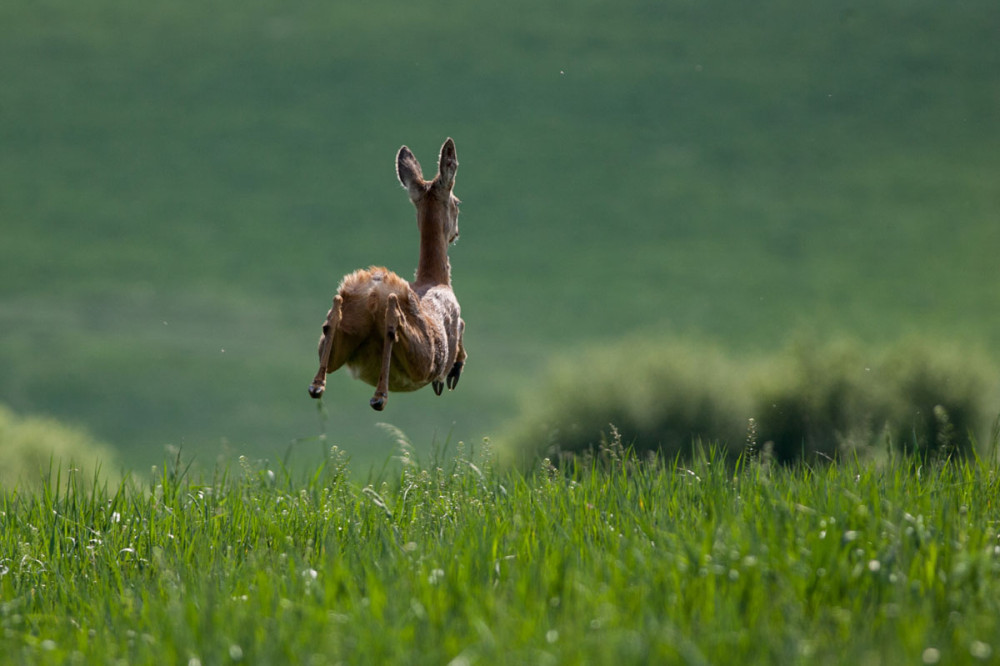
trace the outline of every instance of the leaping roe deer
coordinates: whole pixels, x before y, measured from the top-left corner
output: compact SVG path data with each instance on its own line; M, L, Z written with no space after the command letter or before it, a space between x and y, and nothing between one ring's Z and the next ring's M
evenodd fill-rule
M441 147L437 175L430 181L424 180L419 162L406 146L401 147L396 158L397 175L415 207L420 239L419 259L414 281L410 283L382 266L361 269L343 277L323 326L319 346L320 367L309 389L312 398L319 398L325 390L326 376L345 364L352 376L376 387L369 404L378 412L385 408L389 391L400 392L414 391L430 383L439 396L446 384L450 391L457 385L467 356L463 343L464 322L461 318L459 304L452 290L447 247L458 238L458 199L452 194L458 163L454 141L449 137Z

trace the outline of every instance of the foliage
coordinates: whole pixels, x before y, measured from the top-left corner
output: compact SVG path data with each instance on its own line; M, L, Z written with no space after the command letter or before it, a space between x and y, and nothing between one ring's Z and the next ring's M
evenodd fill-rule
M339 451L302 481L251 463L195 481L178 460L167 465L148 488L129 480L116 489L83 483L77 474L63 491L49 484L35 492L0 493L0 651L11 663L236 663L589 664L706 663L775 664L984 663L1000 651L1000 560L996 547L998 479L995 468L972 460L924 465L897 456L881 466L775 467L747 460L734 471L709 450L682 467L656 460L643 462L613 441L589 462L557 471L547 465L528 474L498 470L489 451L421 462L407 449L391 476L356 483Z
M882 397L892 390L885 385L885 377L871 377L873 362L854 344L839 342L824 347L817 345L798 345L790 350L789 358L766 364L767 369L758 380L754 414L761 439L779 460L784 461L821 456L831 460L844 449L863 447L879 440L889 415Z
M56 483L55 479L50 478L54 471L64 470L83 478L95 478L100 470L101 479L115 481L118 477L117 460L114 450L106 444L99 442L83 429L63 424L52 418L36 416L19 416L9 409L0 404L0 488L33 488L42 483Z
M705 437L739 450L751 404L742 388L744 369L730 362L719 349L682 341L631 337L617 344L581 348L552 361L542 385L522 401L522 417L510 426L510 432L501 436L501 453L524 466L532 464L538 458L595 449L610 437L610 426L617 428L626 442L637 450L657 449L670 458L691 453L696 442Z
M578 350L553 363L545 383L524 401L523 415L501 440L508 455L523 465L539 457L593 450L606 438L611 423L636 450L657 450L669 458L689 455L698 440L718 442L735 458L747 443L785 463L800 459L833 459L847 452L863 456L886 444L911 453L945 455L972 453L971 442L981 433L987 416L997 407L996 376L990 361L981 353L944 344L906 341L881 350L866 349L855 341L839 340L824 343L799 341L779 354L750 362L734 359L703 343L633 338L609 347Z
M894 379L898 398L894 408L892 440L906 450L924 454L935 451L947 455L953 452L967 453L976 433L982 433L984 401L992 408L997 408L996 380L997 370L982 353L968 347L961 349L953 346L931 347L925 342L911 342L893 351L884 361L885 372Z
M920 455L967 455L972 453L972 444L981 433L990 410L998 410L996 372L991 362L981 353L969 349L959 350L952 345L905 341L884 350L865 351L855 342L840 341L824 345L798 343L792 347L786 358L770 364L758 381L754 413L762 442L770 442L777 459L785 461L820 455L830 460L847 452L863 455L880 443Z

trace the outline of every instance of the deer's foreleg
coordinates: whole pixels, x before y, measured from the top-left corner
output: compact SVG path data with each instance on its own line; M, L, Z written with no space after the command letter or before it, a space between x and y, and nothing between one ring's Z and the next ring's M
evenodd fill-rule
M320 398L325 390L326 381L330 360L334 345L334 340L342 315L343 298L338 294L333 298L333 303L323 327L323 336L320 347L320 364L319 369L309 388L309 395L315 399Z
M467 358L467 353L464 346L464 329L465 327L464 320L459 319L458 350L455 362L447 377L447 385L450 390L454 390L459 380L464 367L464 364Z
M441 395L445 386L450 390L454 390L458 382L462 372L467 355L464 347L463 338L465 324L463 320L459 319L459 326L456 341L457 350L455 360L444 382L435 379L432 383L433 390L437 395Z
M401 317L398 301L396 294L389 294L385 318L385 326L382 361L380 373L375 393L370 402L372 408L380 412L384 409L388 396L388 385L393 346L397 338L397 330Z

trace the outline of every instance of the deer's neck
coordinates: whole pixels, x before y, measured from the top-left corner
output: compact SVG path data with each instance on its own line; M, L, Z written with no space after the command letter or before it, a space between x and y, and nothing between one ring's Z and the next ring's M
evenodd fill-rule
M420 251L414 286L418 289L441 285L450 286L450 266L447 253L448 249L448 242L439 225L427 224L421 219L419 224L420 230Z

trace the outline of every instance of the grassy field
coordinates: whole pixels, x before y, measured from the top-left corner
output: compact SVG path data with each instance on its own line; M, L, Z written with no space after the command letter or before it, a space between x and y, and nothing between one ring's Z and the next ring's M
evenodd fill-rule
M1000 340L1000 285L995 276L1000 234L1000 4L992 0L798 3L790 0L439 2L431 8L390 0L321 4L290 0L130 3L119 0L0 2L0 461L19 481L0 475L0 663L418 663L953 664L997 662L1000 630L996 430L979 458L919 463L887 452L829 467L724 461L719 451L682 462L637 462L613 441L597 458L568 468L503 469L488 446L467 446L558 403L536 388L567 377L583 392L591 362L609 379L574 406L623 401L637 423L655 422L657 406L638 412L612 353L595 360L581 350L634 347L686 372L662 385L727 397L733 424L754 415L724 383L805 332L809 340L854 339L859 363L820 365L826 385L803 373L801 399L849 385L872 391L825 405L833 411L885 388L868 385L870 351L905 337L947 341L966 363L995 354ZM320 404L307 398L321 321L342 274L378 262L408 277L417 260L413 210L394 178L392 158L404 143L428 166L446 135L457 140L462 239L450 256L471 359L456 393L396 395L383 415L368 408L370 389L337 374ZM135 472L120 486L69 465L82 451L108 453L109 464ZM57 477L35 486L25 478L47 463ZM990 421L998 410L987 385L982 410Z
M707 337L736 352L777 349L800 327L885 342L914 331L995 348L1000 338L996 249L1000 244L1000 53L995 45L1000 6L992 0L846 3L744 2L589 2L439 3L432 12L391 0L352 6L269 0L132 4L113 0L0 3L0 230L0 401L21 414L44 414L83 426L118 449L126 466L145 472L171 444L195 453L209 469L220 455L278 458L323 431L365 465L382 462L394 445L373 426L376 419L390 419L420 442L476 441L516 414L518 393L537 382L549 358L577 344L604 342L639 332ZM400 396L377 418L367 407L369 389L336 376L321 416L304 391L313 373L319 325L341 274L378 262L409 276L417 258L413 211L393 178L392 157L404 142L427 164L448 135L456 139L461 164L456 192L463 198L462 239L451 254L456 286L468 324L469 367L456 394Z
M486 446L420 461L405 442L396 463L364 480L353 478L343 453L333 449L326 463L301 479L247 463L197 480L181 460L171 461L149 485L131 482L110 489L69 471L37 492L2 491L0 507L0 662L15 664L129 663L150 664L304 663L491 664L995 664L1000 645L1000 555L996 527L1000 518L995 460L925 465L891 457L882 465L773 468L758 459L727 467L707 452L688 464L638 462L613 441L598 456L562 472L543 466L529 474L497 471Z

